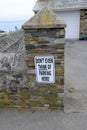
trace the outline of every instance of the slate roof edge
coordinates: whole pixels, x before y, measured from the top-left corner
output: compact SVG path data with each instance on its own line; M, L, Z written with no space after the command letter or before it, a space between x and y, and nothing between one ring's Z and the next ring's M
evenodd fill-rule
M58 9L52 9L50 10L57 11L68 11L72 10L70 11L76 10L87 9L87 6L84 7L82 6L78 7L70 7L64 8L66 7L61 7ZM34 12L38 12L39 10L40 9L36 10L35 11L34 7L32 11Z

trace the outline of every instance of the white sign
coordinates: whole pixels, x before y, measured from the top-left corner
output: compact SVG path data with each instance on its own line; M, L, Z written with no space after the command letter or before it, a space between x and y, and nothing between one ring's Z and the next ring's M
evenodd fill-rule
M54 57L52 56L35 56L34 61L35 59L35 63L36 77L36 81L39 83L54 83L55 81L55 70L54 61Z

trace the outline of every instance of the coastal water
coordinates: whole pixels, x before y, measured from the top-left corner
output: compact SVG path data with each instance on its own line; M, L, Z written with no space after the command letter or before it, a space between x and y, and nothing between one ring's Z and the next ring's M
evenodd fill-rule
M0 30L9 31L7 32L11 31L15 31L15 29L19 29L17 30L21 29L21 26L26 22L23 20L21 21L0 21Z

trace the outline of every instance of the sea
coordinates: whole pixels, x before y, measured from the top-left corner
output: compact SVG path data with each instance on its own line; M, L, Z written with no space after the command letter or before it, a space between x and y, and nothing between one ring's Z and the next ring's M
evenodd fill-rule
M0 21L0 30L7 31L8 32L13 31L20 30L22 26L26 21L24 20L20 20L22 21Z

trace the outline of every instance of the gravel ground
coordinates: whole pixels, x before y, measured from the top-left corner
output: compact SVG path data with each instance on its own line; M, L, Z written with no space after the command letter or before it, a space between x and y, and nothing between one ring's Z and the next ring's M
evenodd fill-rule
M45 111L42 112L42 111L37 112L33 113L28 111L20 112L12 110L0 110L0 130L87 130L87 114L83 113L64 113L60 111L51 112Z
M65 112L87 112L87 41L66 41L65 50ZM75 90L75 92L74 93L70 93L67 91L71 88L74 88Z

